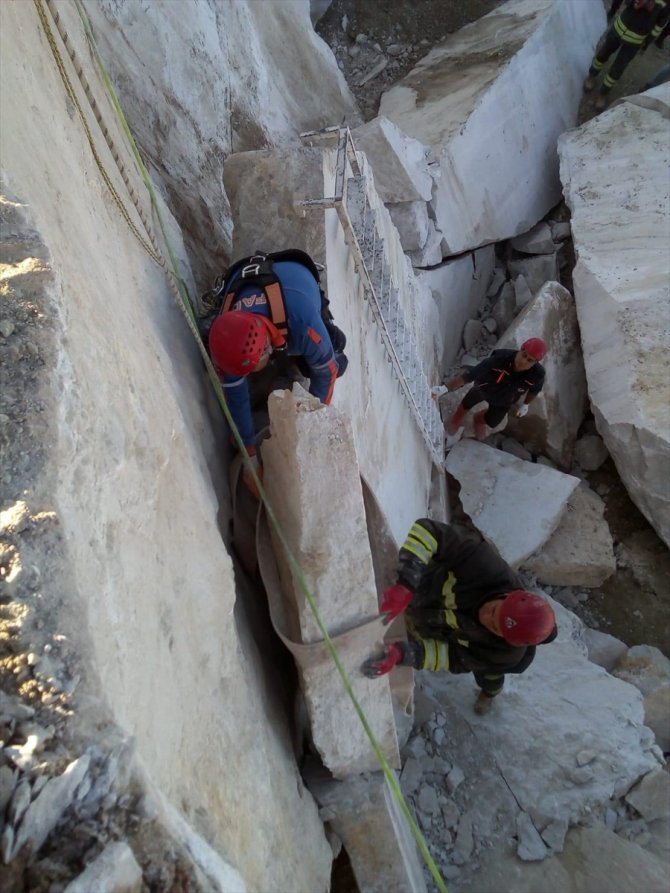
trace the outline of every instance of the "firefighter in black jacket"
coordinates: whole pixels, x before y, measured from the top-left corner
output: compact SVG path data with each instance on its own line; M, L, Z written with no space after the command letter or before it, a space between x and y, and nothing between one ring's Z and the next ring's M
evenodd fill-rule
M474 710L481 714L490 709L493 699L503 688L505 673L523 673L534 659L536 645L552 641L556 634L555 614L547 601L538 595L523 590L521 580L478 534L458 524L447 525L421 518L414 523L399 553L399 582L383 593L381 609L389 621L405 611L410 640L386 645L382 655L367 660L362 667L363 673L372 678L386 674L397 664L411 666L417 669L458 673L473 672L480 691Z
M601 111L606 107L609 92L640 49L645 49L650 42L658 39L670 18L670 5L667 0L627 0L622 11L617 14L606 35L603 43L592 61L584 87L585 92L590 92L595 85L596 80L609 58L616 52L616 57L604 78L595 105L596 110ZM622 4L615 1L610 12L616 12Z
M500 423L513 404L524 398L516 411L518 418L527 415L529 405L537 396L543 387L545 371L540 362L547 353L547 346L541 338L530 338L523 343L520 350L496 350L486 359L473 368L465 369L461 375L447 382L446 387L451 392L470 382L474 382L474 386L464 398L447 425L447 433L452 436L462 427L467 411L479 403L488 401L488 409L476 414L474 420L476 437L482 441L487 435L487 425L492 428Z

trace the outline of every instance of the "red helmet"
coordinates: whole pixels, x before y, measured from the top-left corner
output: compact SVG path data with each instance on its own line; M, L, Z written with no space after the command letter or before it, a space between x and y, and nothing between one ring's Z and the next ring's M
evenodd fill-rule
M548 348L545 342L540 338L535 337L526 340L520 348L532 356L538 361L541 361L548 352Z
M545 641L555 629L556 624L554 612L548 602L539 595L523 590L516 590L507 594L500 609L498 616L502 636L509 643L516 646L531 645L536 645Z
M254 371L270 344L270 333L267 321L262 315L239 311L228 311L219 315L214 322L209 333L209 347L213 362L223 372L232 376L243 376Z

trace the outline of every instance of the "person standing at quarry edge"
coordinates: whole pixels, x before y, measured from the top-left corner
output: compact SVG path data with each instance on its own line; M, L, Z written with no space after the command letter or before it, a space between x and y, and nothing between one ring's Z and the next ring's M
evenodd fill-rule
M324 320L324 302L315 265L307 255L297 251L281 253L288 258L302 255L304 262L292 259L276 260L277 255L261 255L247 260L261 262L232 267L221 295L223 305L210 330L208 340L210 356L221 381L229 409L258 475L261 469L257 453L257 435L252 414L252 397L247 376L263 371L274 358L284 356L297 358L300 371L310 380L309 391L324 404L330 404L336 379L346 369L346 358L343 352L346 340L338 328ZM258 496L252 477L245 468L243 473L245 484ZM277 314L283 314L282 322L277 321L274 300L283 299ZM341 339L336 353L329 331ZM271 278L277 279L280 287L273 295ZM275 258L266 269L262 259ZM262 397L266 399L269 392L267 387Z
M467 412L479 403L486 401L489 408L476 414L474 420L476 437L482 441L487 435L487 426L493 428L500 423L513 404L524 398L516 412L517 417L526 416L529 406L541 391L544 383L545 371L540 362L547 353L547 346L541 338L530 338L524 342L518 351L506 349L494 350L490 356L476 366L464 370L462 374L448 381L445 387L450 391L456 390L470 382L475 383L448 422L447 433L453 436L463 425Z
M622 11L616 16L592 62L583 89L587 93L594 89L596 80L610 57L616 52L615 59L603 80L595 106L596 111L602 111L606 106L609 93L638 51L646 49L650 42L659 38L670 17L670 6L666 0L627 0ZM615 0L610 10L610 15L618 10L622 3Z
M370 679L386 674L396 665L412 666L416 669L457 673L472 672L480 689L474 710L479 714L486 713L503 687L505 673L523 673L533 661L537 645L551 642L557 634L554 610L541 596L524 590L520 579L478 533L458 524L445 524L420 518L413 525L399 553L398 583L383 592L381 610L389 622L405 610L409 640L386 645L382 654L367 660L361 669Z

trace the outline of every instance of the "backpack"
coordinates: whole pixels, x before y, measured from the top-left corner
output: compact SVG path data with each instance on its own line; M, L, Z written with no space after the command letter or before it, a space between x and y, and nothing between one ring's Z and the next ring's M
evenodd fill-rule
M320 285L320 272L324 269L319 267L307 253L297 249L288 249L283 251L267 253L260 252L237 261L223 274L218 278L212 291L203 296L203 300L217 300L223 296L223 301L216 315L229 311L234 302L239 288L250 284L261 288L267 299L272 322L284 340L284 344L274 348L278 350L285 349L288 335L288 322L285 298L281 283L274 271L273 263L283 261L291 261L299 263L309 270L318 285L321 299L320 315L328 332L338 364L338 378L345 372L348 360L344 354L346 343L346 335L335 325L329 305L329 301Z

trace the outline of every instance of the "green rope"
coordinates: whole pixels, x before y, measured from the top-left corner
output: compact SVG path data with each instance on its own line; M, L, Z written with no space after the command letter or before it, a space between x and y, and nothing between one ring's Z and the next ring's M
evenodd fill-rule
M97 49L86 14L81 5L81 0L75 0L87 37L99 66L109 95L150 196L170 258L172 269L169 273L176 291L182 311L192 332L225 417L241 454L246 469L250 474L259 492L267 513L284 550L289 564L309 605L321 634L341 678L343 686L351 701L379 762L387 782L403 813L440 893L448 893L448 889L433 859L423 836L400 788L397 778L384 753L354 692L351 681L343 665L336 647L322 619L314 596L310 590L302 570L290 547L261 480L257 474L227 405L218 376L212 364L197 327L194 313L185 284L178 274L178 264L167 235L157 201L153 184L142 159L113 85Z

